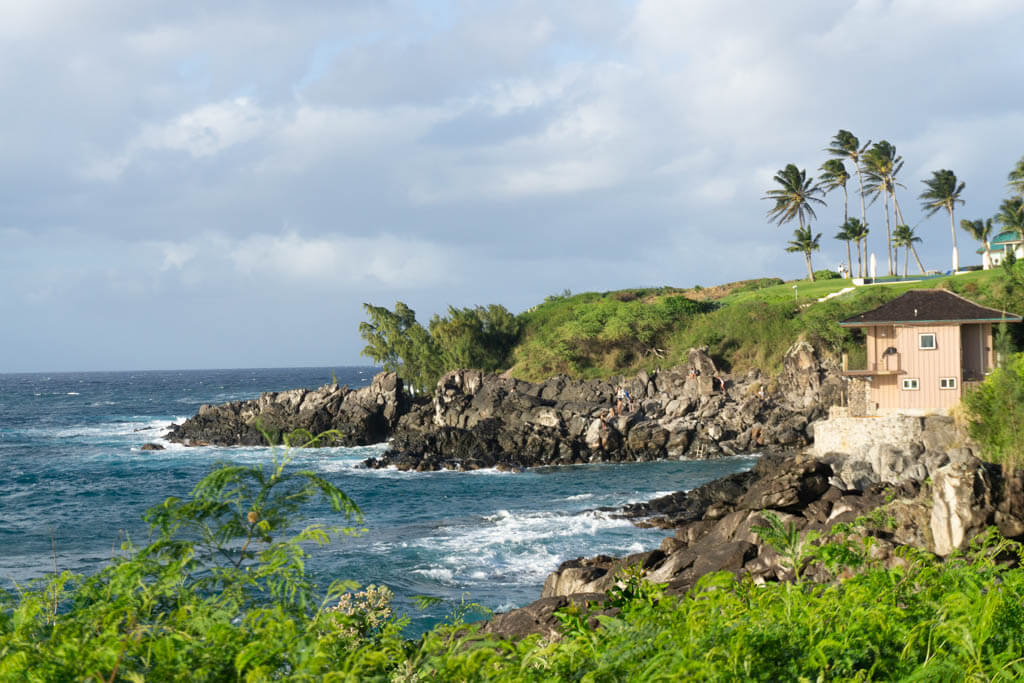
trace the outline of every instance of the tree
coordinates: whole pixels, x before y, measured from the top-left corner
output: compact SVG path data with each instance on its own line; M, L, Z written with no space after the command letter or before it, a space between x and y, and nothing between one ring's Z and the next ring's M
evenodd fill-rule
M995 216L994 219L1001 224L1003 230L1009 230L1024 231L1024 198L1020 197L1013 197L1004 200L1000 205L999 210Z
M989 218L984 220L980 219L972 220L962 219L960 223L961 228L967 232L976 240L980 242L984 245L984 260L986 268L990 262L990 239L993 228L993 218Z
M834 157L849 159L857 173L860 191L861 223L867 225L866 215L864 183L861 168L862 156L871 144L870 140L861 147L857 137L847 130L840 129L834 137L825 151Z
M449 307L447 317L434 316L429 324L430 335L440 354L440 364L443 371L462 368L478 369L490 372L506 368L508 356L519 337L522 322L502 306L493 304L487 307L480 306L461 309Z
M825 161L821 167L822 172L821 177L822 185L826 194L834 189L841 188L844 194L844 222L849 219L848 212L848 198L846 185L850 177L841 159L830 159Z
M903 161L892 144L885 140L881 140L873 145L863 157L864 172L867 178L866 190L873 195L872 203L880 196L883 198L886 224L887 258L889 276L894 274L895 260L892 248L892 240L889 207L889 200L891 196L897 225L904 223L901 211L895 193L896 187L905 187L896 181L896 177L903 167Z
M904 277L908 276L908 263L910 253L913 253L916 263L922 275L926 272L919 258L914 244L922 242L922 238L915 235L914 229L904 223L895 227L893 234L894 246L903 247L905 251L905 256Z
M416 321L415 312L402 302L396 302L394 311L364 303L363 306L370 318L370 322L362 322L359 326L360 335L368 342L361 354L381 364L387 370L395 372L418 391L430 391L442 372L439 361L440 354L428 331Z
M851 248L850 243L856 239L856 236L851 233L848 219L840 228L839 232L836 232L835 239L846 242L847 250L849 271L852 277L853 270L852 263ZM860 262L860 253L858 248L858 265Z
M1013 193L1018 197L1024 197L1024 156L1017 163L1013 170L1008 174L1008 185Z
M776 189L768 190L762 199L774 200L776 204L766 215L778 225L797 219L801 228L805 227L805 217L816 218L813 208L813 204L826 205L820 197L823 193L820 185L815 183L813 176L807 179L806 170L799 170L795 164L789 164L772 178L780 186Z
M431 391L444 372L462 368L470 368L492 372L506 368L508 357L519 337L522 322L501 305L460 309L449 306L447 317L435 315L426 329L416 321L415 312L402 302L396 302L395 310L364 304L371 321L359 324L360 335L368 342L362 353L394 372L418 391Z
M928 188L919 195L927 218L944 208L949 214L953 249L952 254L953 272L959 271L959 262L954 219L954 207L956 203L964 204L964 200L960 196L965 186L963 181L958 182L953 170L944 169L932 172L932 178L922 181Z
M857 243L858 247L858 273L860 277L865 277L865 272L867 259L866 240L869 233L868 226L858 219L851 218L846 221L842 227L843 232L849 234L851 239Z
M800 252L804 254L810 280L815 281L812 265L811 256L811 252L819 250L819 241L822 233L812 236L811 228L808 225L807 229L802 227L794 230L794 239L790 241L786 251L792 253Z

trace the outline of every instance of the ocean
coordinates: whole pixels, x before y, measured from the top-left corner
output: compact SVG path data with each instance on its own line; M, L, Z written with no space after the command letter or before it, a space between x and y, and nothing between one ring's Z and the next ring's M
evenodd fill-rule
M657 547L667 531L640 528L597 508L641 501L674 491L687 489L754 465L754 455L707 461L673 461L536 468L518 474L495 471L411 473L360 468L361 461L386 449L381 444L363 447L298 450L293 466L317 471L347 493L363 510L367 532L356 538L339 537L327 547L313 549L309 567L323 587L335 579L350 579L362 584L386 584L396 593L395 607L412 618L408 633L413 636L443 619L463 598L501 612L538 599L545 577L565 560L598 554L623 555ZM255 398L260 392L320 386L336 379L354 388L368 384L376 370L369 367L70 373L0 374L0 587L10 588L58 569L90 574L105 565L128 536L138 545L149 538L142 512L170 496L183 497L219 461L271 464L276 454L271 448L185 448L160 439L170 424L195 414L201 404ZM413 598L420 594L444 599L421 612ZM305 522L331 522L323 505ZM139 450L148 441L167 446L163 451Z

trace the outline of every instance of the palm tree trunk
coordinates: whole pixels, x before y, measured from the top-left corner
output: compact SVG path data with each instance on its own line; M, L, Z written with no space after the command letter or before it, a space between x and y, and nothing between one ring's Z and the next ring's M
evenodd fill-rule
M906 278L908 277L909 258L910 250L909 245L904 246L905 256L904 273L903 277Z
M910 248L915 258L918 267L922 275L924 275L925 271L916 251L916 248L911 243Z
M844 223L848 222L848 195L846 186L844 181L842 188L844 192Z
M899 226L905 224L903 217L902 212L897 199L895 195L895 184L892 191L892 197L894 208L894 213L895 225ZM898 270L898 264L897 266L897 272Z
M861 220L863 224L867 224L866 217L866 209L862 176L860 166L860 165L855 159L855 166L856 167L860 190L860 204L862 217Z
M815 281L814 275L812 267L811 252L806 250L805 255L805 259L809 275L810 281Z
M858 276L862 278L864 277L864 267L862 257L862 249L864 244L865 238L860 238L862 239L857 240L858 252Z
M905 224L902 213L894 192L893 193L894 214L897 222L897 225L901 225Z
M894 275L894 248L892 244L890 221L890 216L888 198L889 198L887 191L883 197L886 225L887 266L887 271L889 276Z
M851 243L850 245L851 240L846 240L848 256L848 266L851 279L853 276L852 262L851 249Z
M863 182L859 160L855 159L854 161L859 183L861 216L861 221L863 225L867 225L866 216L866 209L864 193ZM863 265L859 265L859 271L862 278L866 276L865 272L867 267L866 237L859 240L859 244L863 247L864 257ZM860 260L860 249L858 255Z
M959 272L959 261L954 220L954 214L952 206L950 204L947 208L949 213L951 225L952 242L953 250L952 254L953 258L953 272Z

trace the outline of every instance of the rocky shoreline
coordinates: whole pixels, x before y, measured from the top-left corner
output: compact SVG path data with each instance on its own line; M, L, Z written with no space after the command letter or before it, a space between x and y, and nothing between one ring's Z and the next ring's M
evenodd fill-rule
M838 524L853 524L859 537L872 536L870 561L885 567L903 564L899 548L907 546L928 551L942 557L966 548L972 538L993 526L1008 539L1024 539L1024 471L1007 475L1000 467L978 460L948 418L931 418L922 433L928 437L904 452L887 446L858 454L830 453L820 459L809 454L763 456L751 471L725 477L688 492L678 492L654 500L621 508L621 513L640 525L655 526L674 531L658 548L625 557L596 556L565 561L547 579L540 599L522 608L495 615L484 627L485 633L516 638L535 633L558 639L559 623L554 611L571 604L598 615L607 591L620 581L623 569L635 567L649 581L666 584L667 594L685 594L706 573L726 571L759 583L792 580L793 571L774 548L764 543L753 528L767 525L767 512L798 531L827 533ZM828 574L816 575L812 566L807 579L831 580Z
M787 352L780 376L767 379L756 371L742 377L721 375L704 350L691 349L688 366L612 380L581 381L559 376L538 384L464 369L446 374L431 397L411 397L394 373L379 373L369 386L356 390L335 386L262 394L257 400L202 407L196 416L173 428L166 438L188 445L257 445L298 428L316 434L333 428L339 435L318 445L365 445L390 439L388 452L364 462L365 467L424 471L442 469L515 468L576 463L719 457L754 451L763 453L753 470L728 476L698 488L615 510L638 525L673 531L658 548L622 558L603 556L566 561L546 580L541 598L526 607L495 615L484 628L487 632L512 638L535 633L558 637L557 608L600 602L626 567L639 568L648 580L666 584L669 593L684 593L708 572L729 571L757 582L789 580L793 572L754 531L770 512L800 532L827 532L837 524L862 520L858 533L873 536L872 560L884 565L901 563L898 547L912 546L946 557L991 525L1013 540L1024 538L1024 473L1009 474L977 458L971 444L948 417L926 417L905 432L916 435L912 443L878 444L854 453L799 453L813 442L815 427L843 397L843 381L836 367L822 361L810 345L799 341Z
M389 451L364 463L369 467L396 467L403 470L476 469L484 467L521 468L546 465L653 460L667 458L708 458L755 451L792 449L808 445L813 437L813 422L825 416L829 406L839 401L843 384L835 368L821 362L811 345L799 342L787 352L780 376L768 379L756 371L743 376L722 375L702 349L691 349L687 366L627 378L581 381L559 376L537 384L471 370L452 371L441 379L433 396L413 400L394 373L380 373L368 387L356 390L330 385L318 389L265 393L255 400L202 406L197 415L172 428L166 439L187 445L257 445L265 443L263 431L277 437L299 428L315 434L334 428L340 435L320 445L362 445L390 440Z

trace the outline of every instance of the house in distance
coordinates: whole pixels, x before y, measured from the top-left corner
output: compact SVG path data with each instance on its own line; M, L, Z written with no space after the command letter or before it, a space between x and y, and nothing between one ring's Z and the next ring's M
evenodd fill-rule
M852 379L848 402L850 416L866 416L898 413L913 414L945 413L960 402L964 386L980 382L996 364L993 330L1000 322L1020 323L1021 316L981 306L951 292L939 289L912 290L877 308L841 321L840 327L863 327L866 340L866 361L863 369L849 369L845 355L843 365L844 375Z
M985 270L1001 266L1008 254L1012 254L1018 259L1024 259L1024 236L1019 230L1009 230L1000 233L987 244L988 248L979 248L976 252L982 255L983 267Z

